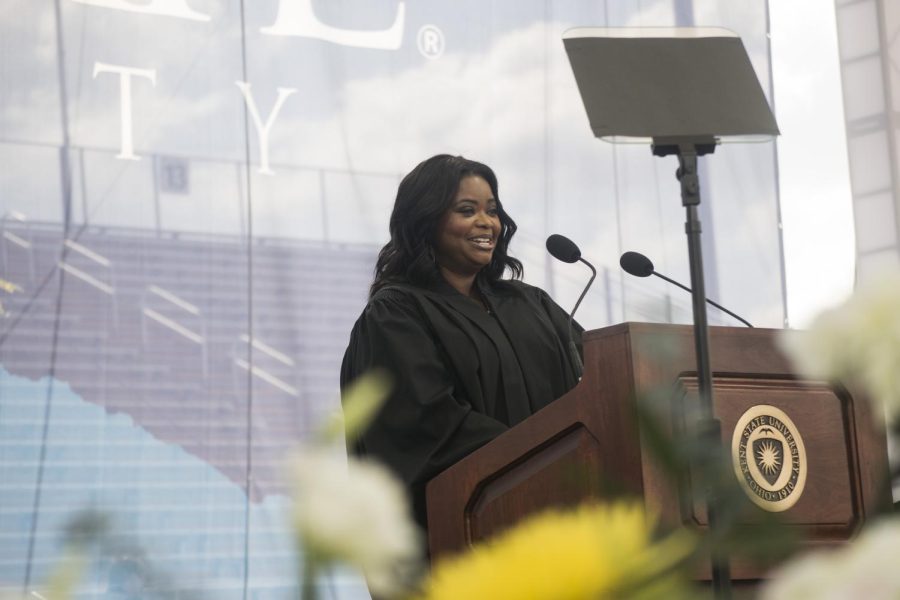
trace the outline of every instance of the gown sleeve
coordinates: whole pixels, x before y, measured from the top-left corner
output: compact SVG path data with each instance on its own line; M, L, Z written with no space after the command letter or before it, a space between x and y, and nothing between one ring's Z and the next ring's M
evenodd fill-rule
M425 522L424 487L428 480L507 429L500 421L475 411L464 396L463 388L431 324L424 317L415 300L401 293L394 293L385 298L376 298L368 305L354 327L341 370L342 389L359 375L374 367L385 368L393 377L393 393L350 452L372 455L393 469L411 490L415 512L421 523Z

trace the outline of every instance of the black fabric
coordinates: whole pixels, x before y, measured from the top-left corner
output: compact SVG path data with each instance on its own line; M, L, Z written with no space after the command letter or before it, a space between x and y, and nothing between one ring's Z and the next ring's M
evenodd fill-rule
M410 489L417 520L425 526L424 490L426 482L446 468L565 393L577 383L568 352L568 316L544 291L517 281L504 281L478 287L489 310L475 299L468 298L443 281L428 289L407 285L392 285L377 292L356 322L342 363L341 388L372 367L384 367L394 376L394 390L386 404L351 451L376 457L395 471ZM575 324L576 341L580 341L582 329Z

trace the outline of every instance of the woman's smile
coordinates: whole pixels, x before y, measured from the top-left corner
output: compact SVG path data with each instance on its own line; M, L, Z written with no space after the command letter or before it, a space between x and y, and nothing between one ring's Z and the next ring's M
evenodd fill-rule
M495 244L494 239L490 236L478 236L478 237L469 238L479 249L492 252Z

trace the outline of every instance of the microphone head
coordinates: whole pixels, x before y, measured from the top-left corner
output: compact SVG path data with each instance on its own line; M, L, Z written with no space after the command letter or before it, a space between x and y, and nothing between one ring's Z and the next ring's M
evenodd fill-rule
M620 258L620 266L629 274L639 277L647 277L653 274L654 268L652 261L647 257L637 252L629 251L623 254Z
M551 234L546 241L546 247L548 251L554 258L567 263L573 263L577 261L581 258L581 252L577 245L572 241L566 237L559 234Z

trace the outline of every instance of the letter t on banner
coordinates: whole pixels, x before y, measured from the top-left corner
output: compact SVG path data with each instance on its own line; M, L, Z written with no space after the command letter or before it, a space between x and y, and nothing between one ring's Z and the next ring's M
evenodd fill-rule
M99 74L109 72L118 73L120 82L120 103L121 137L120 151L116 158L130 160L140 160L140 157L134 154L133 146L131 80L131 76L139 76L150 80L152 85L155 86L156 80L156 71L149 69L140 69L95 62L92 78L96 79Z

